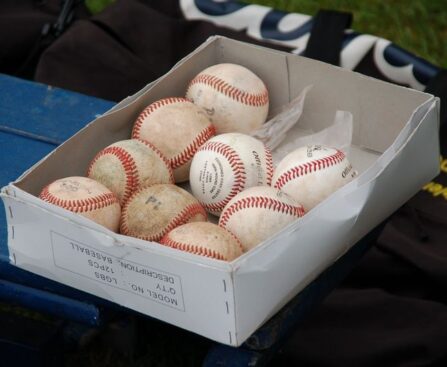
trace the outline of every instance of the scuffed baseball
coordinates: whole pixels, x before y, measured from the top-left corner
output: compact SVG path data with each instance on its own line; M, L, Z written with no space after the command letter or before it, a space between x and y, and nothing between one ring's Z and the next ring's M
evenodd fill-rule
M207 216L205 210L195 198L190 193L183 189L172 184L158 184L149 187L143 188L133 194L125 204L122 210L121 223L120 230L122 234L150 241L158 241L167 233L178 226L186 223L200 221L207 221Z
M195 222L182 225L176 228L167 234L161 239L160 243L173 248L199 255L225 261L231 261L238 257L242 254L242 247L238 239L231 233L215 224L208 222Z
M197 152L193 158L190 171L190 184L193 194L210 214L219 215L223 208L236 194L249 187L255 186L270 185L273 172L272 158L270 150L260 141L248 135L237 133L229 133L216 136L204 144Z
M290 223L301 217L305 214L305 210L303 206L291 197L277 189L267 186L259 186L249 188L241 192L231 199L222 212L219 221L219 225L232 233L239 239L242 244L244 251L248 251L281 230Z
M45 187L38 197L47 202L58 206L79 214L115 232L119 230L119 225L121 209L118 199L115 194L102 184L89 178L74 176L56 180Z
M192 157L201 145L215 135L215 129L203 109L195 105L190 101L184 98L176 97L171 97L159 100L151 104L142 111L135 122L132 132L132 138L142 139L150 142L154 145L166 156L170 163L174 174L175 182L183 182L189 180L189 170Z
M166 183L174 183L173 174L169 163L162 153L150 143L142 140L131 139L116 142L101 150L94 158L88 167L87 176L103 184L116 194L122 205L131 195L131 194L140 188L155 184Z
M310 145L296 149L284 157L275 169L271 185L285 192L291 196L303 205L308 212L311 209L341 187L352 180L357 174L343 152L337 149L321 145Z
M263 81L255 74L250 70L240 65L227 63L222 63L207 68L194 77L190 82L185 96L206 111L211 121L215 126L218 134L232 132L249 133L260 128L267 118L269 106L269 98L268 91Z

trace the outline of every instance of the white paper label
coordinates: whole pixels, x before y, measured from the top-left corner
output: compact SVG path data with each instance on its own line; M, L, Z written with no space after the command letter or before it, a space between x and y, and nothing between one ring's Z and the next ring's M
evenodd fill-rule
M57 267L102 283L108 286L115 287L146 298L156 302L179 310L184 312L184 304L180 277L174 274L163 271L130 261L119 258L97 249L92 246L84 244L55 232L51 231L52 247L55 267Z

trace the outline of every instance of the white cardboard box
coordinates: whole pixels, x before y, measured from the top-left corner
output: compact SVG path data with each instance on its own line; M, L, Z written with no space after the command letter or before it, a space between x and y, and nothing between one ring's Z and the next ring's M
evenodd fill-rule
M133 96L126 99L83 129L26 172L15 182L2 189L8 221L8 243L11 262L21 268L101 297L228 345L238 346L294 296L367 233L417 192L422 185L437 174L439 164L438 130L439 100L430 95L386 83L309 59L220 37L213 37L180 62L168 73ZM320 130L331 124L336 110L352 111L354 123L350 160L360 174L356 179L332 195L302 218L256 248L230 263L205 258L114 233L82 217L42 201L36 197L46 184L61 177L85 174L88 163L99 150L116 141L129 138L133 121L144 107L159 98L184 94L188 81L203 68L222 62L234 62L250 68L264 80L270 92L271 107L283 105L299 94L304 87L313 84L313 88L308 94L300 124L289 134L291 138L298 129Z

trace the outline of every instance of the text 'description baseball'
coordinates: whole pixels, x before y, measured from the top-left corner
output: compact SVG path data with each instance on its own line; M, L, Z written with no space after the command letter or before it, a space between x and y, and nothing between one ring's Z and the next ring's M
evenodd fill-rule
M143 140L133 139L129 139L116 142L101 150L94 158L91 162L87 172L87 176L101 183L112 191L119 199L122 206L135 191L141 188L156 184L169 183L173 183L174 181L172 170L169 162L163 154L154 146L149 142Z
M118 232L121 210L119 201L115 194L104 185L90 178L75 176L58 179L50 183L42 189L39 198L47 202L83 216L115 232Z
M247 133L247 134L260 128L267 118L269 106L269 95L265 84L255 73L243 66L229 63L223 63L208 67L193 78L190 82L187 89L186 97L205 110L211 121L215 126L218 134L233 132Z
M216 136L207 141L196 153L192 161L190 173L190 183L193 194L201 203L208 212L218 216L227 203L237 194L248 187L270 185L273 172L271 152L262 142L248 135L237 133L229 133Z
M139 296L144 297L158 303L181 311L185 310L182 291L181 278L177 275L163 271L117 257L91 246L66 237L56 232L51 232L51 239L55 266L59 268L93 280L112 287L120 289Z
M185 98L173 97L158 100L152 103L142 111L135 122L132 132L132 138L137 139L142 139L150 142L159 149L166 157L169 161L175 178L175 182L183 182L189 180L189 170L192 157L202 144L215 135L215 128L211 123L204 110Z
M276 168L272 180L272 186L286 193L303 205L307 212L325 199L334 192L352 180L357 174L343 152L337 149L321 145L309 145L296 149L283 158Z
M179 226L168 233L161 239L160 243L166 246L179 250L207 257L225 261L231 261L241 255L243 251L242 245L237 237L227 230L209 222L192 222Z
M246 189L235 196L225 207L219 219L219 225L232 233L240 240L244 251L248 251L278 232L286 226L304 215L305 211L304 207L290 196L279 190L268 186L258 186Z
M196 199L187 191L177 186L170 184L160 184L151 186L140 190L134 193L123 208L122 212L120 232L125 235L149 241L159 241L164 235L180 225L191 222L202 221L207 221L207 216L205 210Z

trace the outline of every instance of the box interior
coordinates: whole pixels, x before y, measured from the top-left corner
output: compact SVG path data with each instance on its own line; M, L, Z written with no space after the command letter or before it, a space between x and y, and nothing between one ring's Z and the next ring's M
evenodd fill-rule
M189 81L199 72L205 68L217 63L231 62L245 66L260 76L267 86L270 98L270 111L287 103L294 98L308 85L314 85L306 97L303 113L297 125L294 126L283 143L289 142L302 129L316 132L331 125L337 110L344 110L352 112L354 125L350 159L354 166L360 173L367 169L392 143L417 106L429 99L429 95L383 82L349 71L302 57L255 46L244 44L226 38L214 38L211 42L207 43L196 52L179 62L171 71L154 83L152 87L129 98L126 105L98 118L94 125L89 126L88 133L85 128L55 150L44 160L35 165L16 182L16 186L33 195L37 196L45 185L56 179L69 176L85 176L88 165L98 151L119 140L129 139L133 124L139 113L149 104L161 98L175 96L184 96Z

